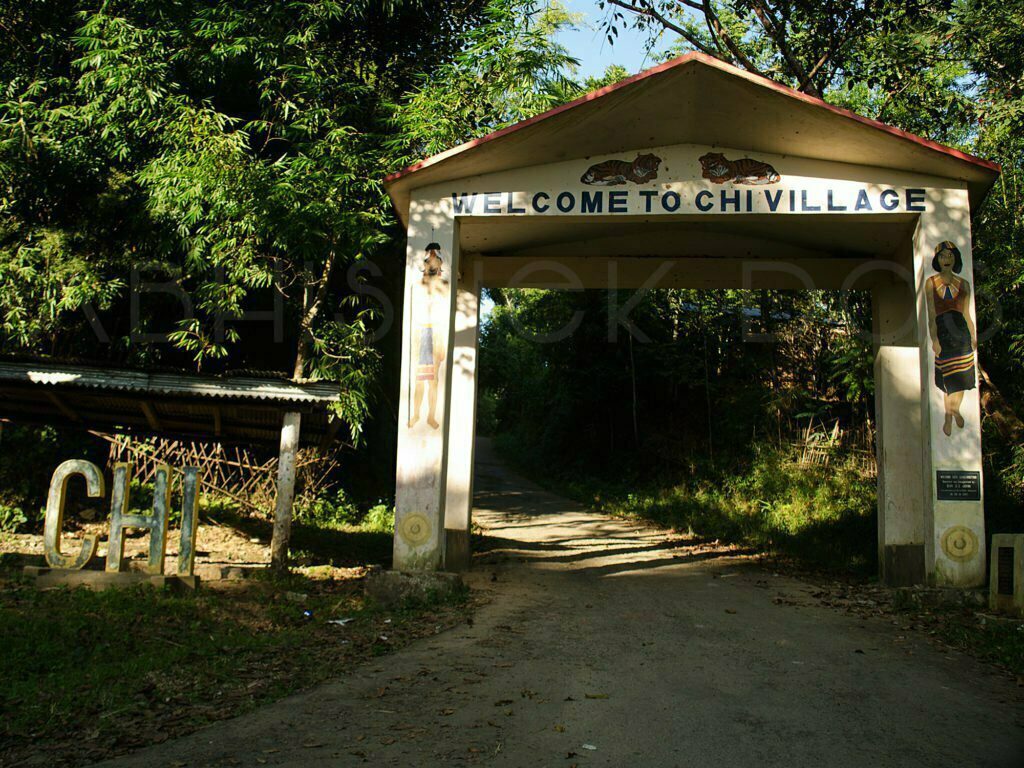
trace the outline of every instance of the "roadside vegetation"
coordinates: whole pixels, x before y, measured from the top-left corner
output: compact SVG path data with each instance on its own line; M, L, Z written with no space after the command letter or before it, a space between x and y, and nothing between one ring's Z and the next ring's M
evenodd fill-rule
M800 464L798 449L764 444L754 445L747 465L734 460L730 465L703 466L671 483L592 476L563 477L553 480L549 472L542 472L507 438L497 440L500 451L533 477L592 509L651 522L657 525L720 541L747 545L764 553L796 558L806 564L862 577L875 574L876 482L856 460L839 456L828 466Z
M466 596L444 603L386 610L365 601L359 579L342 574L336 579L327 570L316 574L231 582L190 595L143 587L93 592L85 589L40 591L15 579L0 580L0 634L4 639L0 667L0 764L11 765L30 758L59 766L82 765L190 732L211 722L225 719L347 672L362 662L397 650L418 637L429 636L465 619L470 607Z
M1024 684L1024 623L1005 617L985 615L980 617L976 606L963 606L922 603L912 590L899 590L892 595L892 614L903 622L903 627L927 633L946 645L996 665L1016 676L1018 685Z

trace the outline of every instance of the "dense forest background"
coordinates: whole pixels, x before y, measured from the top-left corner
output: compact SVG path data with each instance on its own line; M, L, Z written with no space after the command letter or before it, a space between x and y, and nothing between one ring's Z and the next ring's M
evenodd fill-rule
M27 0L0 9L0 355L219 373L243 369L339 381L349 449L336 494L366 506L392 494L398 334L376 332L394 321L405 245L380 184L385 175L421 157L543 111L631 73L612 66L601 79L579 80L572 57L554 41L558 28L577 22L561 5L537 0L341 0L337 1ZM643 296L631 316L647 342L622 329L609 341L607 308L629 302L631 293L496 291L482 340L481 423L523 467L595 505L870 570L874 551L871 372L868 297L821 294L661 291ZM813 2L809 0L598 1L610 43L628 25L678 41L670 55L697 49L868 116L1002 163L1003 175L974 219L984 418L989 531L1018 528L1024 493L1024 349L1024 189L1024 6L990 0ZM35 525L47 473L63 450L91 450L85 437L7 428L0 446L0 520ZM583 322L573 336L553 344L535 340L582 309ZM273 324L250 314L279 305L283 320L277 344ZM829 464L807 461L807 438L823 441ZM40 477L20 471L13 458L31 450ZM753 343L750 333L775 337Z

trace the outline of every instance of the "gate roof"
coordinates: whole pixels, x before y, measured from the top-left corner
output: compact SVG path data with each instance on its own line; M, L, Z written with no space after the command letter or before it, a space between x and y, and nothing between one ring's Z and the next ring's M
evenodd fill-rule
M386 178L384 182L402 222L407 224L411 193L416 188L478 175L572 159L675 144L701 144L898 170L961 181L968 187L972 208L976 209L1000 173L999 165L870 119L694 51L537 116L427 158Z

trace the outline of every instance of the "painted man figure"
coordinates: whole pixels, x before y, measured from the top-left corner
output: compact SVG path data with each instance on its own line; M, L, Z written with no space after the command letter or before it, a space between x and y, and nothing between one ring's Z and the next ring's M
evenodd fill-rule
M416 309L420 324L418 336L414 337L416 346L414 353L416 361L413 401L408 424L410 429L418 423L422 406L425 384L428 389L428 403L427 424L435 430L440 426L436 418L440 370L445 357L445 335L447 328L447 312L439 313L438 308L447 310L447 303L443 300L447 295L449 282L445 272L439 244L432 241L426 248L426 254L421 269L423 273L422 280L413 289L416 293L413 304Z

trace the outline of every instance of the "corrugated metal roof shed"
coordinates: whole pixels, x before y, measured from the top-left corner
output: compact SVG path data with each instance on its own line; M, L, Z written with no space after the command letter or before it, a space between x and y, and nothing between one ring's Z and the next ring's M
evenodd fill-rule
M340 400L339 384L326 382L301 382L245 376L205 376L193 374L152 373L87 366L71 366L54 363L26 363L0 362L0 418L104 430L162 434L222 441L275 443L279 439L282 416L287 411L303 412L302 437L307 444L335 434L337 423L331 416L330 405Z

